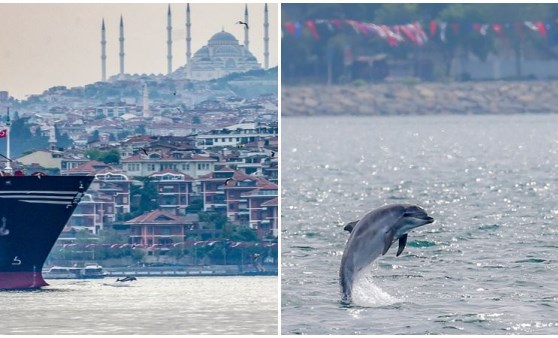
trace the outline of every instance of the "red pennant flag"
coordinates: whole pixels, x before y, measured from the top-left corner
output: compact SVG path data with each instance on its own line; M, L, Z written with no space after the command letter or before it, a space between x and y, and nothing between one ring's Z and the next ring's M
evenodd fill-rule
M314 22L310 20L309 20L305 22L310 31L312 36L315 40L319 40L320 38L320 37L315 26Z
M285 22L284 26L287 31L292 35L296 34L295 33L295 27L293 22Z
M437 28L437 22L435 20L431 20L430 23L430 33L433 38L436 34Z
M7 137L7 131L8 133L7 129L4 129L0 131L0 138L3 138Z
M502 36L503 34L503 32L502 25L498 23L494 23L493 25L492 23L493 30L498 34L496 35Z
M542 37L546 38L547 34L547 31L544 23L540 21L538 21L534 23Z

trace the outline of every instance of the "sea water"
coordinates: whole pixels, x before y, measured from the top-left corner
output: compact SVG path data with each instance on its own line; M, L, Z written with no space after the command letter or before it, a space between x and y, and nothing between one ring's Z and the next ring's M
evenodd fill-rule
M282 334L558 334L558 115L506 115L499 116L337 117L287 118L282 119L282 214L281 219L282 267ZM347 306L340 303L338 272L348 233L342 230L346 223L357 220L372 209L391 203L411 203L421 205L436 222L414 230L409 235L407 246L401 256L395 257L397 243L366 270L355 284L353 304Z
M124 287L113 278L102 279L88 280L49 280L50 286L34 291L0 291L0 334L178 334L278 334L278 277L152 277L140 278Z

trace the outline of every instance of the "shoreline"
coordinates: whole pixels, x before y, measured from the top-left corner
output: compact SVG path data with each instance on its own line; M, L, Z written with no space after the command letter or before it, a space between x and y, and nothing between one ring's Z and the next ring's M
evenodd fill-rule
M538 81L501 81L467 82L419 82L413 83L395 82L371 84L323 85L283 85L281 94L282 116L373 116L412 115L464 115L475 114L490 115L495 114L558 113L558 81L552 80Z
M46 280L53 279L98 279L124 277L198 277L225 276L278 276L278 267L271 265L262 265L263 271L259 271L251 265L221 265L211 265L211 266L155 267L117 267L103 268L103 276L80 276L76 275L75 278L68 278L67 274L59 275L49 273L48 269L43 270L43 276Z

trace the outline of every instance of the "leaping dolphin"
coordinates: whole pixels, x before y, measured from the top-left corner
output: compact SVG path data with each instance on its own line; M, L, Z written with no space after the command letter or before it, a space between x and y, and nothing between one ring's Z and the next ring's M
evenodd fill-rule
M395 204L384 206L374 210L365 215L361 220L347 224L344 229L351 232L343 254L339 274L343 302L350 303L352 298L352 289L355 275L372 263L380 254L384 256L394 241L399 240L399 246L396 257L402 253L407 241L407 233L413 229L434 222L433 218L428 216L425 210L415 205L407 204Z

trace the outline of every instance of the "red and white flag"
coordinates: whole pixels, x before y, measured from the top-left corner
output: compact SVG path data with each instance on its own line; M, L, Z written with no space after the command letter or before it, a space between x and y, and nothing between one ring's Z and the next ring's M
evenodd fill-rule
M4 129L0 130L0 138L4 138L7 137L7 133L8 131L7 129Z

